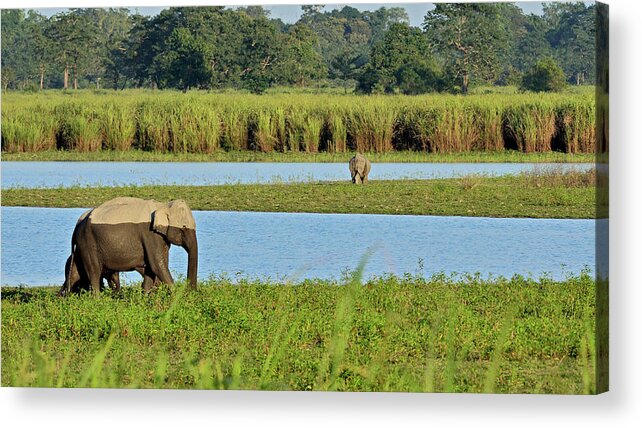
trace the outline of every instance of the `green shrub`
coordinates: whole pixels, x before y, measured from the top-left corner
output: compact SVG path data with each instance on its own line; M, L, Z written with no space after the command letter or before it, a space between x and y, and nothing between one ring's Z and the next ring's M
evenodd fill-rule
M566 79L563 71L552 58L544 58L536 63L532 68L525 73L522 79L521 87L522 89L537 92L559 92L563 90L565 86Z

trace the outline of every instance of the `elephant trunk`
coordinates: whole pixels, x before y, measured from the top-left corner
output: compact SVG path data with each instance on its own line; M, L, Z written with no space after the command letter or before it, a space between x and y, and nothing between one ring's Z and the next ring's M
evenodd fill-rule
M191 288L195 289L197 285L197 278L198 256L198 245L196 237L196 232L192 229L187 240L184 247L188 255L188 260L187 277L189 284Z

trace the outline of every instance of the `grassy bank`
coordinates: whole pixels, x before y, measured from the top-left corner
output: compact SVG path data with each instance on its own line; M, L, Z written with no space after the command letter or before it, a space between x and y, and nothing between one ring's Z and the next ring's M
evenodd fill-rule
M526 153L559 151L570 153L595 153L595 102L593 93L570 94L491 94L460 96L445 94L413 96L392 95L374 96L315 94L273 94L260 96L241 93L219 93L128 90L124 91L88 91L73 92L50 91L40 94L5 93L2 102L2 150L10 152L33 152L60 149L82 152L96 152L104 149L126 151L134 148L155 152L211 154L221 150L271 152L340 152L352 151L385 153L400 150L412 150L436 153L515 150Z
M54 288L2 288L2 386L182 388L372 391L423 391L545 393L594 393L594 350L595 284L590 276L584 274L559 282L548 279L534 280L521 278L484 280L476 277L452 278L437 276L427 279L411 276L374 278L362 286L357 276L342 287L331 281L310 280L296 285L248 281L232 284L225 278L211 279L195 292L185 292L178 284L171 290L163 287L148 297L141 294L139 287L125 288L122 296L103 294L98 300L87 295L56 298Z
M354 152L335 153L325 152L310 153L304 152L288 152L224 151L218 151L210 154L192 153L168 153L133 150L126 151L104 150L93 152L81 152L61 150L49 150L38 152L1 153L1 161L85 161L102 162L119 161L142 162L290 162L303 163L308 162L337 163L347 163ZM593 153L579 153L573 154L558 152L534 153L524 153L513 150L505 150L491 152L433 153L413 151L397 151L382 153L366 153L367 158L376 163L539 163L593 163L597 160Z
M62 207L92 207L117 196L128 196L165 201L173 199L185 199L193 210L285 212L440 215L500 217L565 218L595 218L595 172L578 173L532 172L519 175L493 178L476 176L451 179L383 181L372 181L366 186L357 186L347 182L317 183L198 186L143 186L41 189L16 189L2 190L2 202L4 206Z

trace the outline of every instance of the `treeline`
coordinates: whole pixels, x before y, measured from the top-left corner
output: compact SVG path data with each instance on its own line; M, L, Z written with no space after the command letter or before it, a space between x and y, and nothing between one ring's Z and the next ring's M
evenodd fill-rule
M31 94L11 93L2 98L2 150L8 152L33 152L58 149L85 152L106 150L125 151L132 149L165 153L212 153L219 150L273 152L342 152L351 151L384 153L400 149L436 153L515 150L526 153L541 152L592 153L595 149L595 109L594 94L516 94L509 97L497 94L461 97L445 94L414 96L376 96L366 97L320 94L297 95L277 94L268 97L250 94L193 92L182 94L172 91L162 92L127 90L103 95L81 90L74 98L59 92L43 94L35 104Z
M404 8L381 8L375 11L361 11L348 6L323 13L322 6L305 5L300 19L292 25L270 17L269 12L259 6L230 9L221 6L168 8L153 18L135 14L124 8L94 9L71 9L48 18L32 10L2 10L2 89L85 88L89 87L121 89L133 87L191 89L243 89L259 93L273 85L333 85L368 93L398 93L415 94L436 91L466 92L470 84L497 85L519 84L539 61L561 69L564 79L573 84L593 84L595 80L595 6L582 3L546 3L543 15L526 14L514 3L440 4L426 14L421 28L410 26Z

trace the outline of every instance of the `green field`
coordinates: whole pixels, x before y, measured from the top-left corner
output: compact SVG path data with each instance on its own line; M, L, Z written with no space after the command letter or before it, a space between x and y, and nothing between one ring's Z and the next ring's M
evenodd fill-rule
M361 285L358 275L338 281L311 280L296 284L264 281L211 278L195 292L186 291L181 285L160 289L146 297L138 286L124 288L121 296L108 293L97 299L87 295L57 298L53 288L2 288L2 386L308 390L489 392L585 394L595 392L595 282L586 272L559 282L544 278L536 280L521 277L485 279L473 276L455 278L438 275L428 279L415 276L373 278Z
M549 94L488 94L461 96L445 94L410 96L393 95L371 96L324 94L272 94L259 96L236 92L219 93L129 90L125 91L85 91L72 92L52 91L35 94L8 92L2 96L2 150L6 152L35 152L59 149L81 152L95 152L105 149L118 151L139 150L166 153L191 153L210 154L222 151L333 153L351 151L384 153L411 150L430 153L495 152L509 149L527 153L538 152L595 153L595 96L592 92Z
M82 152L63 150L50 150L34 152L3 152L0 157L4 161L62 161L119 162L123 161L136 162L256 162L329 163L347 163L355 152L318 152L314 153L302 152L218 151L210 154L196 153L168 153L137 150L119 151L106 149L94 152ZM366 157L374 163L596 163L596 156L592 153L541 152L525 153L512 150L445 153L434 153L422 151L395 151L382 153L366 152Z
M127 196L164 201L183 198L193 210L286 212L441 215L498 217L565 218L595 218L595 172L577 173L552 170L492 178L479 176L468 176L455 179L371 181L366 186L356 186L348 182L277 184L239 184L208 186L170 186L80 187L49 189L14 189L2 190L2 202L4 206L63 207L92 207L117 196Z

